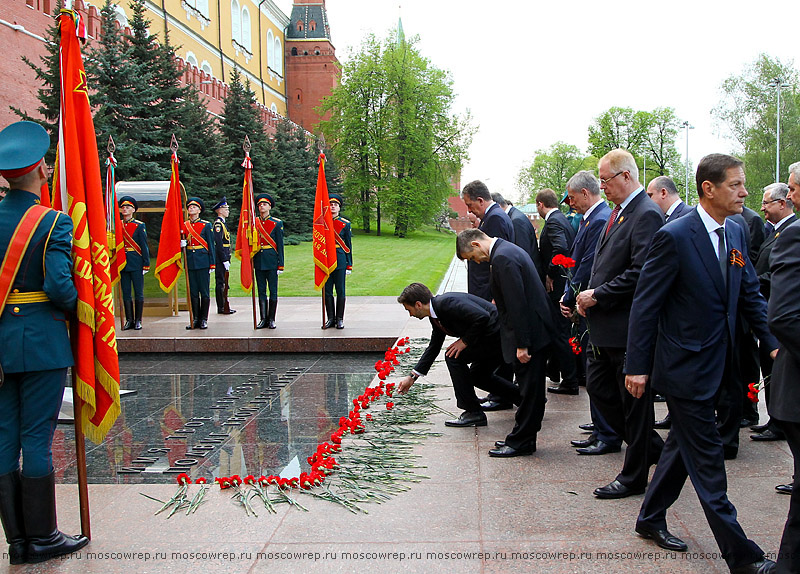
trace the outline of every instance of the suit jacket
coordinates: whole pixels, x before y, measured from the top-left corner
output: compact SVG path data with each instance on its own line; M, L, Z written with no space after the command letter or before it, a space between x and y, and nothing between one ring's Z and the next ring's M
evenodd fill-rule
M572 272L572 282L565 285L564 301L567 306L575 306L575 293L587 288L595 255L596 248L598 240L605 228L612 209L604 202L594 209L587 218L581 219L579 228L569 256L577 263Z
M775 242L772 254L771 294L768 312L770 329L779 342L780 348L774 363L771 379L768 383L771 387L770 391L769 414L779 420L800 423L800 333L800 300L797 296L797 288L800 283L800 220L788 226L782 226L780 235Z
M516 208L512 206L508 212L510 218L514 229L514 243L527 252L530 256L538 272L541 273L542 265L535 229L526 215Z
M694 209L685 203L681 201L666 220L668 223L683 216L691 212Z
M764 221L758 213L747 207L743 208L742 216L746 222L749 229L749 243L748 241L749 254L751 261L755 261L761 246L765 239Z
M737 313L742 313L759 339L773 347L777 343L769 332L766 321L766 301L760 293L758 280L751 262L744 257L744 266L727 263L727 285L720 272L718 258L699 213L696 211L664 227L656 233L639 280L631 311L627 349L626 372L630 374L651 374L652 387L657 391L687 399L704 400L714 397L722 380L729 348L735 339ZM746 242L744 230L729 222L726 226L726 241L729 254L734 249L745 254Z
M788 220L782 224L778 232L775 232L774 226L762 244L756 260L754 260L754 266L760 282L761 288L761 292L768 301L770 298L771 277L770 266L770 258L777 239L781 234L781 230L785 229L798 219L793 213Z
M551 335L554 331L553 308L548 299L543 285L530 258L525 251L509 241L497 239L490 254L491 278L491 291L496 303L501 323L501 343L505 362L512 363L516 359L516 348L527 348L529 353L533 354L551 343Z
M515 238L514 228L510 218L499 205L495 203L486 211L479 227L486 235L507 240L513 242ZM492 297L490 285L490 272L488 263L479 264L468 260L468 292L491 302Z
M552 258L557 255L569 256L575 237L574 229L562 212L556 209L548 216L540 234L540 253L543 261L542 270L540 274L543 283L546 277L553 279L554 287L551 294L557 302L564 291L566 280L565 274L561 267L552 264Z
M12 289L12 294L43 291L49 300L44 302L17 304L7 303L0 318L0 361L5 372L14 373L58 369L73 365L73 357L68 334L65 311L75 310L77 302L77 292L73 282L71 250L73 227L72 220L65 214L51 209L40 222L24 253ZM0 205L0 261L6 256L12 235L25 212L38 201L35 195L26 191L11 189Z
M425 375L440 352L447 334L452 334L462 339L467 346L478 349L487 344L498 344L497 338L500 327L497 308L489 302L479 297L465 293L457 292L450 292L431 298L431 304L437 318L444 330L438 327L431 318L432 333L429 344L414 368L418 372Z
M642 190L618 216L607 234L604 227L600 234L588 286L593 289L597 304L587 311L591 344L624 349L627 345L629 312L640 273L653 237L664 222L664 216L660 208Z

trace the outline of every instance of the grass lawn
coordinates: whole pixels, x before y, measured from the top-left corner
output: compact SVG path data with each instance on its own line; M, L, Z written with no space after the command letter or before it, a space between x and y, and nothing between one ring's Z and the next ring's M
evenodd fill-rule
M412 282L423 282L435 292L445 273L455 252L455 235L450 232L438 232L432 227L425 227L409 234L403 239L395 238L393 226L382 224L382 236L378 237L374 233L366 234L358 229L353 229L353 273L347 278L347 295L357 295L398 296L404 287ZM318 296L313 283L314 271L311 241L285 247L285 272L279 277L279 292L281 296ZM248 296L239 283L240 261L233 256L230 272L230 297ZM145 275L145 296L152 297L163 295L152 272ZM180 297L185 299L185 281L181 278L178 283ZM214 290L214 280L212 276L210 289ZM150 265L155 269L155 257Z

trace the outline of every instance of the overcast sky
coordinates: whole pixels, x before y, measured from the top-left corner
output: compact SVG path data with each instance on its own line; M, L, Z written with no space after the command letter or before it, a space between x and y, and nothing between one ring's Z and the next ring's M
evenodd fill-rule
M536 151L560 140L587 150L587 130L594 118L613 105L642 110L673 106L678 117L694 126L689 135L689 158L695 164L706 153L733 151L733 142L725 139L710 113L719 101L721 81L733 74L739 74L763 52L787 62L800 56L800 22L795 2L767 0L756 2L693 0L658 2L623 0L606 3L586 0L546 2L515 0L493 3L446 0L326 0L326 5L337 56L343 63L370 31L383 39L401 17L406 37L420 36L419 49L436 67L449 71L453 76L457 112L469 109L479 129L470 148L470 159L462 171L462 185L474 179L483 179L491 189L518 200L519 193L514 186L517 173ZM289 16L292 0L276 0ZM679 137L679 151L685 152L684 130Z

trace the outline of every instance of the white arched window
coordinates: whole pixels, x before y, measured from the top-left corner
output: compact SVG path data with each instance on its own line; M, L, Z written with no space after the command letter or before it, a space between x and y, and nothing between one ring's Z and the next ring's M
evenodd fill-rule
M251 33L250 16L249 11L247 7L243 7L241 17L241 29L242 39L240 43L249 51L252 51L251 42Z
M280 38L276 37L274 40L274 63L273 68L277 73L278 75L282 76L282 68L283 60L282 47L281 43Z
M125 13L123 8L118 5L114 5L114 15L116 20L120 25L123 30L128 24L128 19Z
M213 72L209 62L204 60L200 66L200 69L208 75L213 77Z
M186 57L186 63L190 65L195 67L199 67L198 65L198 61L195 55L190 51L188 51Z
M231 10L232 32L232 39L240 44L242 43L241 32L241 15L238 0L231 0Z
M270 107L270 109L273 113L277 115L278 112L277 107L275 104L276 103L272 103Z
M274 38L271 28L267 33L267 42L266 40L267 48L267 64L269 69L274 69L274 62L275 58L274 49Z
M195 6L199 12L200 11L202 15L208 18L209 14L209 4L208 0L195 0Z

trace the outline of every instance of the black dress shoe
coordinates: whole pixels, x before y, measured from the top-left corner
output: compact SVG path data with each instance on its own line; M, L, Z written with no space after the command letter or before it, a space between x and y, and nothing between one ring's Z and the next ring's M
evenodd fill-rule
M510 403L491 400L481 405L481 409L484 411L496 411L512 409L514 404Z
M781 431L776 432L771 429L767 429L757 434L750 435L751 440L758 441L772 441L785 440L785 436Z
M756 425L758 424L758 419L756 419L742 418L740 422L740 428L744 428Z
M572 395L579 395L579 389L577 385L573 386L567 386L563 384L552 386L547 387L547 391L551 393L557 394Z
M489 451L489 457L511 457L531 455L536 450L535 446L518 449L509 446L504 443L503 446L497 447Z
M596 431L594 423L588 423L584 424L578 425L581 430L589 432L593 432L595 429Z
M503 440L497 440L499 441L495 441L494 445L498 448L505 446L505 441Z
M768 559L764 558L756 562L731 569L731 574L770 574L776 572L776 563Z
M603 487L598 488L594 490L594 494L597 498L604 499L619 499L634 495L642 494L645 492L645 488L636 488L636 489L626 486L615 479L615 480Z
M613 446L601 440L598 440L591 445L583 448L576 449L576 452L580 455L602 455L604 454L620 452L622 446Z
M470 427L487 426L487 420L486 415L482 412L469 412L465 411L456 419L446 420L444 424L449 427Z
M640 536L647 539L651 539L660 547L667 550L679 552L687 552L688 546L684 541L673 535L666 529L659 529L653 528L644 524L637 524L635 530Z
M761 424L750 426L750 430L757 433L761 433L769 427L769 423L764 423L766 424Z
M671 426L671 419L668 414L664 419L655 422L654 424L654 428L657 429L669 429Z
M791 495L793 490L793 483L789 483L791 484L776 485L775 489L778 493Z
M666 398L662 395L658 394L654 394L653 397L653 402L666 402Z
M591 435L589 438L581 440L571 440L570 442L573 447L579 448L583 448L588 447L596 443L598 440L596 435Z

